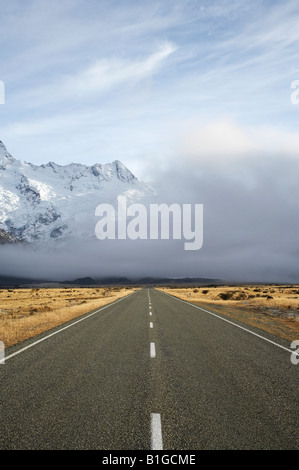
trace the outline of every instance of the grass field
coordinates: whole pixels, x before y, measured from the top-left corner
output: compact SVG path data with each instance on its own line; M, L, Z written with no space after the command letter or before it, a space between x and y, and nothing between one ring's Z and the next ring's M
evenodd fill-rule
M116 300L133 292L135 288L125 287L99 288L82 288L35 288L13 289L4 289L0 290L0 339L6 347L13 345L66 322L70 320Z
M299 286L295 285L258 285L236 286L220 286L215 285L207 287L162 287L158 289L168 293L184 300L193 302L202 307L209 307L218 312L269 332L287 340L292 341L299 338Z
M81 287L75 288L68 287L44 288L0 289L0 340L8 347L55 327L129 294L137 289L133 287L90 288ZM283 286L255 285L251 286L173 287L156 287L158 289L178 297L184 300L193 302L200 306L210 307L215 311L257 327L274 334L289 341L299 338L299 285Z

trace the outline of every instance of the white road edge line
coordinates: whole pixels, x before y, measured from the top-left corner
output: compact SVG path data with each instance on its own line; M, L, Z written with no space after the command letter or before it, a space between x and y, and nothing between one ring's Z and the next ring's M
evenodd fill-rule
M58 330L34 342L10 355L5 357L6 361L11 358L23 352L36 345L57 334L77 324L82 321L87 319L105 309L112 306L121 301L126 299L132 295L133 295L133 293L129 294L129 295L115 301L102 307L94 312L83 317L78 320L71 323L71 324L61 328Z
M152 413L151 416L151 450L163 450L162 432L161 419L161 415L157 413Z
M156 343L152 342L150 344L150 356L151 358L155 358L156 357L156 353L155 344Z
M222 317L221 316L207 310L197 306L191 303L173 296L165 292L161 292L164 294L169 296L174 299L205 312L219 319L232 325L249 333L282 349L292 354L294 354L298 355L298 353L294 352L294 350L289 349L269 339L250 330L235 323L234 322Z

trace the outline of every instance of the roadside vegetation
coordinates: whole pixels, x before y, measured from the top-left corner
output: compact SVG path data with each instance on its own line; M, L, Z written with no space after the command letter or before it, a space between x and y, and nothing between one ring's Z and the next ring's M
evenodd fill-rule
M136 289L132 287L88 288L33 288L0 289L0 339L7 347L34 336L114 301L131 293Z
M292 342L295 339L299 339L299 285L274 285L238 285L222 286L218 285L183 287L162 287L158 289L184 300L193 302L204 308L204 305L214 311L242 321L279 336Z

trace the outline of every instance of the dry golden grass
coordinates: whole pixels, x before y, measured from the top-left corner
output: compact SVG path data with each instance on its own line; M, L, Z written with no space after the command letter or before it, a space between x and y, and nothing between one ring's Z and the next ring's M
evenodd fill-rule
M114 301L131 293L137 289L133 288L124 287L100 288L82 288L35 288L13 289L4 289L0 290L0 340L3 341L6 347L16 344L24 340L62 324L68 321Z
M159 289L184 300L193 302L203 306L205 305L225 315L242 321L279 336L290 341L299 338L299 286L295 285L264 285L230 286L216 286L209 287L173 287L163 287Z

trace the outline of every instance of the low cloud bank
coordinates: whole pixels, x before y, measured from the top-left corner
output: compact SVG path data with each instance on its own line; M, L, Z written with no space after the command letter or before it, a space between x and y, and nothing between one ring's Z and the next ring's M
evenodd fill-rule
M155 176L154 184L158 194L156 202L171 204L204 204L203 247L197 251L184 251L184 240L99 240L94 236L92 241L73 241L52 251L45 247L37 249L15 245L0 247L0 275L5 275L53 280L63 280L89 276L96 278L111 276L125 276L133 279L146 276L189 277L205 277L241 281L299 282L299 246L298 242L299 224L298 210L299 200L299 187L298 183L299 161L292 157L276 155L271 158L263 158L255 153L231 164L198 161L191 164L187 158L178 160Z

